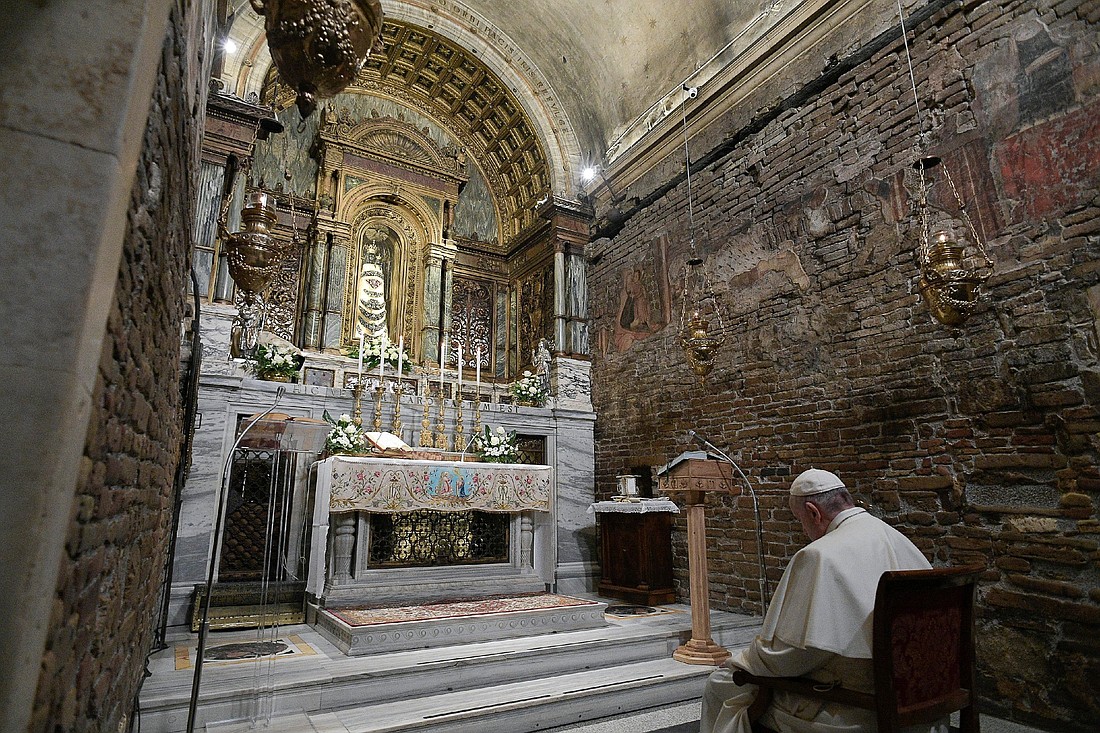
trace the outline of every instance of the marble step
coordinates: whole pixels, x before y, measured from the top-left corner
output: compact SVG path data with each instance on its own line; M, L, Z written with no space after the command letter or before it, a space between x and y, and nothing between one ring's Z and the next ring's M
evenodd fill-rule
M672 651L687 638L689 617L686 607L681 612L643 621L613 624L595 629L353 657L345 656L318 632L305 626L287 627L282 633L295 635L311 647L312 653L278 659L206 666L203 674L196 730L206 724L272 717L275 721L296 714L318 719L367 706L390 705L412 709L442 694L453 695L447 705L460 711L467 706L452 702L476 694L479 708L496 704L481 697L486 689L509 695L509 703L494 713L505 720L527 717L519 700L546 695L568 703L565 723L554 709L554 725L578 722L657 705L686 694L698 698L702 682L681 688L680 676L704 675L711 668L683 665L670 659ZM172 649L153 659L153 676L146 681L141 696L142 733L176 733L185 730L193 670L172 665ZM722 613L722 620L712 617L712 633L717 642L731 649L748 643L759 627L759 619ZM590 680L572 681L561 691L531 693L510 686L540 683L578 674L589 674L604 680L593 686ZM465 717L450 709L441 720L420 723L465 725ZM648 663L676 673L630 670L629 666ZM285 730L313 731L315 722L298 726L284 721ZM537 714L531 731L548 727ZM232 632L220 640L231 641L241 632ZM595 693L605 683L608 696ZM626 676L613 683L609 673ZM639 682L639 678L652 678L652 684ZM670 691L659 689L669 683Z
M503 613L498 612L462 617L450 617L370 625L353 626L327 609L317 610L315 628L348 656L370 655L419 648L428 648L575 631L608 626L603 616L607 603L587 601L582 605L541 608Z
M711 667L683 664L670 659L661 659L612 666L512 683L479 687L406 700L399 700L313 713L297 712L256 721L206 725L205 730L211 733L238 733L261 729L270 733L301 733L306 730L321 733L395 733L399 731L419 731L435 733L515 733L544 730L568 724L698 699Z

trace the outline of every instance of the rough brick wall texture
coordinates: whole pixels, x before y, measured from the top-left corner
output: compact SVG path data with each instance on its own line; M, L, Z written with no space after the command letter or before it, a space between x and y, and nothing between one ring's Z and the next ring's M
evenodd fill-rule
M711 322L724 339L714 371L702 382L690 373L677 340L690 226L682 157L664 162L665 180L642 181L621 194L626 224L589 245L599 496L613 494L616 474L663 463L686 448L686 430L694 428L731 451L760 494L766 562L773 589L790 555L805 542L785 503L790 477L810 466L835 470L876 513L900 528L937 564L983 563L987 568L979 593L979 669L983 711L1050 730L1093 730L1100 707L1100 472L1096 458L1100 436L1100 134L1100 2L934 2L914 10L908 36L930 150L941 157L996 265L977 314L957 330L933 323L916 287L916 118L899 29L874 28L848 54L822 62L815 75L781 79L691 140L691 183L697 248L721 318ZM711 497L707 514L711 602L717 608L759 612L755 534L749 497ZM940 172L929 196L936 216L960 216ZM679 589L687 595L683 520L675 539Z
M193 196L191 148L197 130L181 86L185 42L177 9L173 14L132 193L127 230L114 301L108 321L82 465L39 684L31 731L110 732L128 730L148 651L152 645L171 516L173 477L180 447L179 330L188 290L189 222Z

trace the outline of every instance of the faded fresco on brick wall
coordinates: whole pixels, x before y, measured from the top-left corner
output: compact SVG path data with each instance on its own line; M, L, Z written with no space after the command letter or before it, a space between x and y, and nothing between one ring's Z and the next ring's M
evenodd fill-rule
M1095 100L1100 84L1100 66L1088 41L1057 35L1035 17L1024 17L1014 24L1011 35L996 44L989 56L974 66L975 108L981 123L993 139L1000 139L994 147L994 158L1013 221L1042 218L1090 200L1100 185L1100 101Z
M597 328L597 346L604 355L611 349L620 352L627 351L635 344L664 329L671 322L671 287L668 268L668 237L662 234L654 240L644 261L632 262L620 270L621 281L614 312L614 321L609 329L605 323Z

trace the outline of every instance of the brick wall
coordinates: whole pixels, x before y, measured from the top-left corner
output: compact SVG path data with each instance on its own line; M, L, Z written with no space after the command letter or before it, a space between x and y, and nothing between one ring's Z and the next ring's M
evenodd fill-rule
M682 154L621 195L627 222L589 245L599 496L614 494L614 475L663 463L684 449L692 427L731 451L760 494L766 561L773 589L789 556L806 541L785 505L790 477L810 466L835 470L875 512L907 533L936 564L984 563L988 569L980 589L979 668L984 711L1050 730L1092 730L1100 705L1095 694L1100 676L1100 520L1098 319L1100 315L1100 59L1097 30L1100 2L934 2L914 9L908 27L917 85L932 152L942 157L996 265L986 301L964 327L954 330L932 322L917 290L913 97L898 27L871 28L837 57L820 54L818 68L779 77L692 140L692 193L697 245L721 315L722 345L715 370L702 382L690 373L677 340L689 224ZM755 536L748 497L716 497L707 508L711 601L716 608L759 612ZM940 175L929 200L939 215L958 217L958 207ZM687 591L683 520L675 540L679 589Z
M101 358L82 464L39 683L31 731L127 731L148 652L152 646L171 517L173 479L181 441L181 410L179 384L180 326L188 296L189 230L193 195L193 146L198 132L184 85L187 66L185 32L178 7L173 13L132 192L127 231Z

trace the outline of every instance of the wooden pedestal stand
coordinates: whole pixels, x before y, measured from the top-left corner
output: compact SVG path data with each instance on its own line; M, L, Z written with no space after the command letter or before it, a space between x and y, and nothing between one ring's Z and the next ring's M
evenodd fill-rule
M692 625L691 639L673 652L673 659L689 664L717 665L731 656L730 652L713 641L710 630L708 569L706 556L705 503L706 492L718 492L731 493L733 489L732 472L730 465L713 460L689 458L673 460L668 470L660 479L660 489L666 493L679 495L680 503L686 507L688 532L689 585Z

